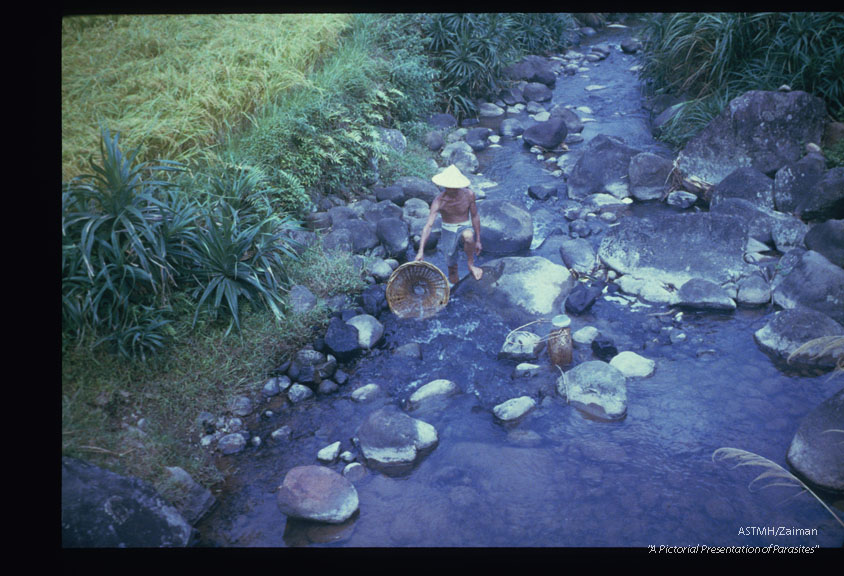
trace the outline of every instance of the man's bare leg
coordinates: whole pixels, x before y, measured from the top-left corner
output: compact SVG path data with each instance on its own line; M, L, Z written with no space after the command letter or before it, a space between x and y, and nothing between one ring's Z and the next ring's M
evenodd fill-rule
M448 279L451 284L456 284L459 280L458 265L448 266Z
M480 280L483 275L483 269L474 265L475 245L474 236L468 229L463 232L464 249L467 259L467 264L470 272L476 280Z

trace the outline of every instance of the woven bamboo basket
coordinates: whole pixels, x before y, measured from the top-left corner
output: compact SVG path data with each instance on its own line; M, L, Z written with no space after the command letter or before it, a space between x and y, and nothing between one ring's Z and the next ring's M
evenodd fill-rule
M438 267L425 261L412 261L398 267L389 278L386 288L386 298L391 311L400 318L412 318L423 319L433 316L447 305L450 293L449 283L446 277Z

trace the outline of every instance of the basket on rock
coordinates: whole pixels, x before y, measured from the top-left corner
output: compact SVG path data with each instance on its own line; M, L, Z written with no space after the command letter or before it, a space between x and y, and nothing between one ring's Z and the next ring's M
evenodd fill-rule
M450 292L449 283L445 275L434 265L424 261L416 261L406 263L398 267L389 278L386 288L386 297L391 311L400 318L412 318L423 319L434 315L447 305Z

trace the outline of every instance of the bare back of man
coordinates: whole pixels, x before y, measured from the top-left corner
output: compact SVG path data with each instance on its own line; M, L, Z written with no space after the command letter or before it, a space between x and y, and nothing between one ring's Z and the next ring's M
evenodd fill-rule
M438 213L441 217L444 225L471 225L471 229L463 229L461 233L469 270L473 277L479 280L483 274L483 269L474 265L474 257L481 252L482 248L480 237L480 222L475 201L475 194L469 188L446 188L444 192L437 196L431 204L429 216L421 236L420 247L415 260L422 260L424 256L424 247ZM456 283L459 279L456 261L448 263L449 281Z

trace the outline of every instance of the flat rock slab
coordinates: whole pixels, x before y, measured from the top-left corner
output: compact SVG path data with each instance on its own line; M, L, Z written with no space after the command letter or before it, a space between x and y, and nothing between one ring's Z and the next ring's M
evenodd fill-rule
M286 475L277 493L277 503L280 511L289 516L314 521L339 524L349 519L359 508L358 494L352 483L342 475L324 466L311 465L293 468Z
M747 231L742 220L728 215L702 212L686 214L668 214L649 219L627 218L609 230L599 246L598 255L602 262L621 274L628 274L679 287L693 278L703 278L719 285L748 274L753 269L744 260L744 251L747 241Z
M599 420L610 421L622 420L626 416L627 408L626 379L620 370L603 361L588 361L578 365L561 376L558 382L558 392L567 399L568 403L575 407L588 416Z

